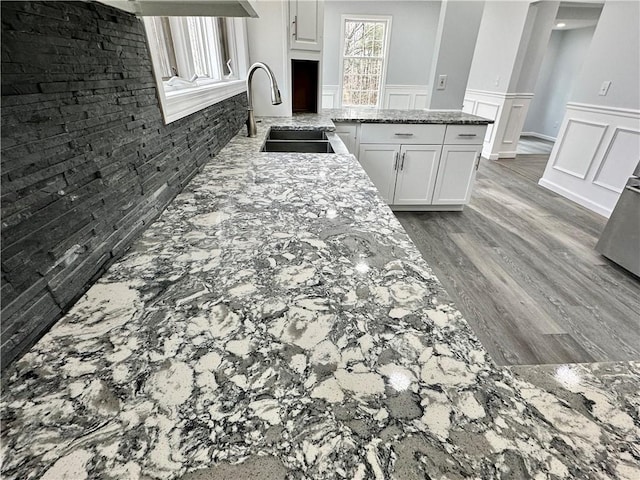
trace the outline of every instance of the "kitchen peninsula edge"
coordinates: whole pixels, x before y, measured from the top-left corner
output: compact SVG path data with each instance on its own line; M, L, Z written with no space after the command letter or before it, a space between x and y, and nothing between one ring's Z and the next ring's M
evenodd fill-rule
M635 478L638 474L640 428L639 363L503 368L494 364L354 157L347 154L304 154L258 153L269 127L333 130L325 115L264 120L258 123L258 138L247 138L243 129L185 188L133 246L25 356L5 371L2 381L2 472L4 478L219 478L426 478Z

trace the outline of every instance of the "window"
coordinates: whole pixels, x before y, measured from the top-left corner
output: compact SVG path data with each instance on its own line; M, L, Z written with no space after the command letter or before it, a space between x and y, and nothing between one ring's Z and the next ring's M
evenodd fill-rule
M391 22L391 17L378 17L354 18L343 16L341 95L341 104L347 106L358 106L375 107L379 105L385 76L389 34Z
M215 17L145 17L144 21L150 46L155 77L158 84L161 102L166 123L176 120L245 90L243 78L247 68L246 61L246 34L244 28L244 20L240 19Z

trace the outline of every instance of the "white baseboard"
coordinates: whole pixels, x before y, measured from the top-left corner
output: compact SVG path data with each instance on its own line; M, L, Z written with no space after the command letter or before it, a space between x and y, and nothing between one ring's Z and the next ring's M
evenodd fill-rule
M522 131L521 136L529 136L556 143L557 138L536 132L523 132Z
M607 208L573 192L555 183L549 181L542 177L537 184L560 195L578 204L607 218L609 218L613 210Z

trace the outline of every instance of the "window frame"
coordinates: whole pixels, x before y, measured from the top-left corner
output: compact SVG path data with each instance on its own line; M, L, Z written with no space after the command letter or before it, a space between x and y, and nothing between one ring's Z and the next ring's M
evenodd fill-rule
M341 17L340 60L339 65L339 79L338 102L339 107L342 108L343 104L344 73L345 49L345 27L347 21L365 21L386 22L384 40L384 53L382 61L382 69L378 95L377 104L373 106L352 106L359 108L382 108L383 102L383 97L386 86L386 82L389 53L389 49L391 36L392 19L392 15L375 15L353 14L343 14Z
M153 21L150 17L144 17L143 19L152 62L152 68L165 125L171 123L224 100L246 91L246 75L249 61L246 22L245 18L225 18L233 27L233 34L230 39L230 47L235 54L237 65L233 66L237 78L225 80L204 80L201 85L182 89L169 91L165 90L165 81L161 67L162 61L154 39L152 39ZM185 51L176 45L175 52L176 57L183 56L183 60L176 58L179 67L185 64L184 57ZM170 17L171 25L185 25L187 19L183 17ZM178 43L185 41L183 37Z

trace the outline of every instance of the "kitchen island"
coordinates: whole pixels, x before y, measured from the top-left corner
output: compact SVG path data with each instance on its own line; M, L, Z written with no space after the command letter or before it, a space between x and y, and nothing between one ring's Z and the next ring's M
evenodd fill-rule
M638 478L640 453L640 365L636 363L550 367L496 367L354 157L348 154L258 153L269 126L333 129L325 116L262 120L256 138L246 138L242 130L191 182L131 248L24 357L5 371L2 381L2 478L79 479L83 478L242 479L603 478Z

